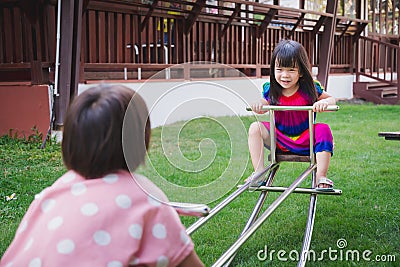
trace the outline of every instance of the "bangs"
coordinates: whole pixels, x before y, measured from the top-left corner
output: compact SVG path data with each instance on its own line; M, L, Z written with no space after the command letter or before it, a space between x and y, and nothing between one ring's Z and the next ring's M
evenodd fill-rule
M291 46L285 45L277 52L276 57L276 65L280 67L289 68L291 68L298 67L298 64L296 58L298 58L298 55L296 50Z

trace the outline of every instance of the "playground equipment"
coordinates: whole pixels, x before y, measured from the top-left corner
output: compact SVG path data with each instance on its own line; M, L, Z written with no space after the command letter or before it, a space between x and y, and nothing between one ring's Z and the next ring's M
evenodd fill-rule
M236 198L245 191L259 191L261 192L250 216L241 234L231 247L214 263L213 267L228 266L235 256L238 250L247 240L265 221L286 198L292 193L310 194L310 200L305 232L299 261L297 266L305 266L307 260L307 256L310 246L316 210L316 202L318 194L331 195L341 195L342 191L337 189L333 189L329 191L324 191L316 189L316 162L314 150L314 134L315 114L312 109L312 106L264 106L263 109L269 111L270 123L270 136L271 140L270 155L270 164L261 172L252 174L245 184L241 186L212 209L207 212L207 216L199 219L186 230L189 235L193 233ZM300 111L308 111L310 135L310 155L304 156L287 153L278 153L276 152L275 112L275 111L283 111L293 110ZM310 162L309 166L297 177L289 187L278 187L272 186L275 176L279 168L280 163L285 161L288 162ZM269 191L278 192L283 192L260 216L259 214ZM297 188L311 173L311 179L312 188ZM339 106L333 105L328 107L326 111L335 111L339 110Z

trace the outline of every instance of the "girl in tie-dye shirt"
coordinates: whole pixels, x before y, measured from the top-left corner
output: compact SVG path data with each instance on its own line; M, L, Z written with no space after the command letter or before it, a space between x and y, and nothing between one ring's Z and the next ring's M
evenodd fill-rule
M252 104L252 111L261 114L266 112L262 110L262 105L303 106L313 106L314 112L320 112L326 110L329 105L336 105L336 100L326 92L318 81L313 80L310 69L310 66L306 51L302 45L297 42L290 40L282 40L274 50L271 61L271 71L270 82L263 84L263 97L259 102ZM275 114L277 147L278 151L289 152L301 155L309 155L308 111L276 111ZM330 129L328 125L323 123L315 123L315 135L314 152L316 153L317 171L316 177L317 183L317 187L322 190L331 190L333 187L333 182L327 178L328 169L333 151L333 137ZM249 137L248 141L251 158L255 173L262 171L264 167L264 146L270 147L269 122L253 122L249 129Z

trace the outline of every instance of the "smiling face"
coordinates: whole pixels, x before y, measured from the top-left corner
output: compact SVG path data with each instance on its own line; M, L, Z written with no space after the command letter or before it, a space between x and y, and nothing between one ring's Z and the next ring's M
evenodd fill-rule
M297 89L298 85L298 82L300 78L300 73L299 68L295 65L291 67L286 67L280 66L278 60L277 61L276 59L274 72L276 81L281 85L283 89L293 90Z
M282 95L286 96L290 96L300 88L304 93L310 97L310 104L315 102L317 98L314 82L310 69L311 69L309 60L305 49L299 42L285 39L280 41L274 50L271 59L270 91L269 93L270 103L273 105L279 104L280 100L279 100Z

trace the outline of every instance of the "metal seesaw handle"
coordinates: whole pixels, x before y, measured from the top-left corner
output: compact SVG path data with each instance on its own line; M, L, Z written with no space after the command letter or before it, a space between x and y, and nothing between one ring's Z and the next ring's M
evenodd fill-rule
M271 141L271 145L270 149L271 153L271 162L274 163L276 162L275 154L276 148L275 124L275 120L274 111L308 111L309 115L309 129L313 129L313 126L315 121L315 117L311 115L315 112L313 112L313 106L284 106L268 105L264 105L261 109L265 111L269 111L271 128L270 127ZM313 149L314 137L313 131L310 131L310 158L311 164L315 164L315 157ZM329 105L324 112L329 111L338 111L340 106L335 105ZM252 111L251 107L247 107L245 110Z
M168 204L176 210L179 215L186 216L204 217L208 215L210 210L210 209L207 205L201 204L188 203L174 202L169 202Z
M313 110L313 106L282 106L268 105L264 105L262 109L262 110L266 111L273 110L284 111L288 110L305 111ZM335 105L329 105L325 111L337 111L339 110L339 106ZM251 107L247 107L246 110L248 111L252 111Z

